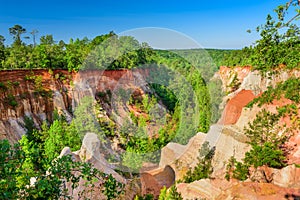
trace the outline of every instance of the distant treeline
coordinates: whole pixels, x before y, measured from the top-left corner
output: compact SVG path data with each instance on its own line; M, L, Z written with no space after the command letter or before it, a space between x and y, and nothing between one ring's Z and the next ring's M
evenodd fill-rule
M128 36L123 36L119 37L113 32L98 36L92 39L85 38L81 39L72 39L67 43L63 41L55 41L53 35L40 36L39 42L36 42L36 35L38 31L30 31L31 37L24 37L32 40L32 44L26 44L22 36L26 33L26 29L19 25L16 25L8 30L14 39L13 43L9 46L4 45L5 38L0 35L0 70L7 69L67 69L70 71L77 71L86 68L117 69L124 68L129 69L139 67L148 64L159 63L159 58L161 54L159 50L153 50L147 43L140 43L132 37ZM204 78L209 78L218 68L223 62L224 56L229 54L230 50L198 49L192 49L188 50L169 50L180 56L203 72L207 76ZM175 57L167 55L169 51L165 51L163 55L173 59Z

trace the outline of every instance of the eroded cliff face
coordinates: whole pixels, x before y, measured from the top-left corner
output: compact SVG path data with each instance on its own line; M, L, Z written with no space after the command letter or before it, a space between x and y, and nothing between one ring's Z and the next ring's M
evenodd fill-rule
M0 96L0 139L6 138L13 142L17 141L26 131L25 127L24 116L32 118L36 126L39 127L43 121L51 121L53 110L56 108L62 110L70 115L68 111L71 107L71 90L70 81L73 76L73 74L60 70L54 71L52 76L47 70L15 70L11 71L0 71L0 81L2 85ZM64 82L61 77L65 77Z
M277 108L294 103L289 99L283 97L274 100L270 103L267 103L260 106L255 105L251 108L244 107L256 97L260 96L263 92L267 91L268 87L275 87L278 83L286 81L288 78L293 77L300 78L300 70L288 70L280 69L271 74L271 73L266 74L266 76L262 76L258 71L248 71L249 67L232 69L224 67L221 68L217 75L222 79L224 89L233 73L232 70L237 74L243 74L238 76L239 78L239 87L234 90L230 89L232 92L225 97L224 101L226 105L222 117L220 121L225 125L229 126L238 132L242 132L244 128L248 126L248 123L253 121L258 113L264 109L277 114ZM300 161L300 135L297 121L299 121L300 115L300 111L298 108L298 117L291 118L288 116L281 117L279 120L279 124L282 128L281 132L283 132L289 128L293 129L291 137L286 145L288 152L288 164L299 163Z
M239 161L243 159L245 154L251 147L247 143L248 139L244 134L244 128L255 119L257 114L263 109L276 113L277 107L286 105L292 102L284 97L259 107L256 105L252 108L246 108L247 104L267 90L269 86L275 87L278 83L286 80L291 77L300 77L300 71L294 70L281 70L263 77L258 71L251 71L251 67L239 67L235 68L221 67L215 78L220 78L223 83L223 88L227 93L223 103L224 109L222 116L217 125L212 126L208 134L199 133L192 138L187 145L181 145L174 143L170 143L162 149L162 154L159 169L149 170L147 175L152 175L152 178L158 177L161 171L166 167L170 167L174 170L175 176L175 180L180 180L189 168L193 168L197 163L198 153L204 141L209 141L212 145L216 147L214 156L212 161L213 171L210 179L203 179L189 184L185 183L181 183L177 185L178 190L185 199L194 199L198 198L215 199L281 199L299 196L300 180L300 168L295 167L294 163L300 164L300 136L299 127L293 127L295 120L288 117L283 117L279 120L279 124L286 128L290 127L294 128L293 135L289 140L287 144L287 149L289 149L287 156L288 166L281 169L274 169L264 166L256 170L250 171L250 178L245 182L232 179L229 181L225 180L226 167L226 163L232 155ZM154 195L159 195L154 191L158 191L157 187L162 188L160 178L156 178L155 184L150 184L142 180L142 184L152 189Z
M139 70L117 70L107 71L93 70L81 71L77 73L73 73L63 70L22 70L0 71L0 139L6 138L12 142L15 142L20 139L22 135L26 133L25 122L25 115L33 120L36 127L40 127L44 121L51 122L54 109L64 114L69 121L73 118L72 114L83 97L88 96L95 98L96 93L110 91L115 94L119 88L130 89L133 91L137 90L141 95L149 90L142 76L146 76L149 72L147 69ZM117 120L121 124L122 116L116 116Z
M290 165L282 169L259 168L246 183L235 180L228 181L224 179L226 168L226 163L230 157L234 155L238 161L243 159L245 152L249 151L250 147L247 143L247 138L243 133L243 129L250 122L254 120L258 112L265 108L272 112L276 112L276 107L289 104L290 100L282 98L274 101L261 107L255 106L251 109L244 106L267 90L268 86L274 86L281 81L287 80L290 76L300 77L300 71L283 71L269 76L269 78L261 76L258 71L251 71L250 67L229 68L221 67L220 71L215 75L222 80L224 90L228 92L224 100L224 112L218 124L213 126L208 134L199 133L193 137L187 145L182 145L174 143L170 143L162 149L162 154L159 166L154 168L142 171L141 176L141 187L137 186L136 191L141 189L141 193L153 193L156 197L163 186L169 186L184 176L188 169L194 167L197 163L198 152L205 140L209 141L211 145L216 147L215 155L212 161L214 170L211 179L205 179L188 184L184 183L177 185L178 190L185 199L203 198L212 199L271 199L284 199L286 195L291 196L299 196L300 180L300 168ZM43 70L33 70L34 75L31 71L18 70L0 72L0 83L4 83L6 87L0 87L0 117L0 137L15 141L19 139L25 132L24 121L24 116L28 116L34 119L35 124L39 126L43 120L51 121L53 109L57 109L71 119L73 111L84 96L94 96L99 92L104 92L108 90L117 92L119 88L131 88L137 95L141 95L149 89L143 78L150 72L146 70L130 71L126 70L110 71L84 71L77 74L59 70L51 73ZM288 164L300 163L300 133L296 131L290 139L288 144L290 149L288 157ZM107 108L111 115L115 114L116 123L121 123L129 108L120 107L117 114ZM42 76L42 85L45 91L36 91L38 82L25 76ZM291 126L292 120L288 118L281 118L279 123ZM11 96L14 96L18 106L10 105L8 100L12 100ZM72 153L80 157L80 153ZM123 179L115 174L115 178ZM11 81L10 85L6 81Z

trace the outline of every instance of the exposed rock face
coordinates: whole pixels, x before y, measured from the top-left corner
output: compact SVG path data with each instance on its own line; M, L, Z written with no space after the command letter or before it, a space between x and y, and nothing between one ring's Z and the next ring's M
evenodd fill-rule
M127 180L115 171L113 166L109 164L103 156L101 152L101 143L96 134L92 133L87 133L84 138L82 146L80 150L72 153L69 147L65 147L61 152L60 156L71 155L73 160L76 161L87 162L92 163L92 166L98 169L98 170L107 174L110 174L119 182L126 184L125 188L125 192L122 196L122 199L126 199L130 200L133 199L136 194L140 194L140 187L137 180ZM93 192L88 192L87 197L94 199L106 199L102 192L97 186L102 180L99 181L99 183L95 183L95 188L85 188L84 184L85 182L84 180L80 180L79 184L80 185L73 190L68 182L66 186L70 192L72 192L72 197L75 199L79 199L80 193L85 189L90 190ZM169 178L169 173L165 175Z
M219 123L221 123L225 125L231 124L235 124L237 122L241 115L243 109L248 103L252 101L255 97L251 90L242 90L239 92L232 98L228 101L223 112L222 118L221 118Z
M81 148L77 153L81 159L82 161L92 163L94 167L98 169L98 170L107 174L112 174L115 179L119 182L124 183L127 181L112 169L114 168L114 167L108 163L101 152L101 143L96 134L92 133L87 133L84 137Z
M241 161L244 157L245 153L250 150L250 145L247 144L247 138L241 133L230 127L225 126L222 131L222 133L217 141L215 145L216 149L215 154L212 161L213 170L214 170L211 176L215 178L224 179L226 170L226 167L227 163L231 156L233 156L239 161Z
M251 71L251 67L239 67L231 68L223 66L221 66L217 74L218 78L219 76L223 84L223 90L228 92L233 90L232 89L231 86L235 78L236 80L236 82L240 84L242 83L245 78Z
M245 200L244 199L250 200L259 199L263 200L276 199L280 200L287 199L299 199L300 195L299 185L292 185L291 187L287 187L287 185L278 186L273 183L261 182L253 182L245 181L247 182L242 182L235 180L226 181L225 178L221 179L215 178L217 179L203 179L189 184L181 183L177 185L178 190L185 199L195 199L197 198L223 200L226 199L230 200L235 199Z
M161 188L163 188L163 186L166 186L167 188L171 186L175 183L175 173L173 169L169 166L167 166L163 168L157 168L153 170L142 172L141 173L142 193L144 195L148 194L152 194L157 197L160 193Z
M283 187L286 187L293 188L291 187L300 188L300 168L298 168L294 165L290 165L280 170L276 169L273 169L273 174L274 174L272 183L273 182L276 185Z
M240 67L232 68L222 67L217 75L223 82L223 86L224 90L231 93L224 99L226 106L219 124L223 124L220 133L213 126L211 131L206 135L199 133L191 139L187 145L182 145L170 143L162 149L162 154L159 169L149 170L148 174L153 176L147 178L156 181L152 172L163 170L165 166L170 166L174 171L176 180L181 179L189 168L193 168L197 163L197 158L199 154L199 150L204 141L208 141L211 145L217 147L212 161L213 171L210 179L199 180L189 184L181 183L177 185L178 190L182 195L186 199L206 198L207 199L279 199L300 198L300 192L299 169L294 165L290 165L282 169L274 169L263 166L250 172L250 177L246 182L242 182L235 180L226 181L224 178L226 170L226 163L231 156L234 156L238 161L242 160L246 152L250 150L250 145L247 144L248 139L243 133L243 129L247 126L249 122L253 121L260 110L266 109L275 114L277 111L276 107L286 105L292 102L287 99L274 100L271 104L266 104L261 107L255 106L251 109L245 107L248 103L265 91L266 91L269 85L274 87L277 83L287 80L290 76L300 77L300 72L295 70L279 72L269 76L269 78L261 76L259 72L255 71L251 72L251 67ZM293 155L289 155L289 163L297 162L300 154L300 142L299 132L295 132L295 135L289 140L289 146L293 146L292 151ZM287 124L287 127L292 126L292 119L282 117L279 121L279 125ZM158 183L156 187L161 187Z
M215 146L216 148L214 157L212 161L214 168L214 177L224 177L225 173L224 169L229 158L233 155L239 160L240 160L244 157L244 153L248 151L250 148L248 144L246 144L247 138L243 135L235 130L229 127L224 127L220 125L215 127L213 126L207 134L199 133L197 135L190 139L189 143L185 146L171 143L162 149L162 153L159 167L171 166L175 172L176 180L181 180L188 170L195 167L198 161L199 151L204 141L208 141L211 147Z
M232 199L241 200L270 200L268 199L277 200L291 199L296 200L294 199L299 199L300 195L299 189L295 188L284 188L268 183L258 183L248 182L244 182L242 183L236 184L230 188L229 188L225 190L219 195L215 198L213 199L220 200L224 200L224 199L228 200Z
M145 92L149 90L144 77L149 74L149 69L138 69L134 70L115 70L107 71L95 70L81 71L78 73L70 73L65 70L55 70L52 72L45 70L24 70L0 71L0 83L4 84L6 88L0 88L0 139L6 138L12 142L19 140L26 131L24 124L24 116L31 118L34 122L35 126L38 127L45 121L52 122L52 114L55 109L66 116L69 122L72 118L72 113L78 105L81 99L86 96L95 97L97 92L105 92L109 90L114 94L120 88L134 91L138 89ZM116 115L116 119L122 120L122 116ZM14 99L18 105L11 106ZM38 77L41 78L41 83L34 79Z
M183 146L172 144L172 143L167 145L167 146L162 149L161 158L159 166L162 168L169 166L174 170L175 174L176 180L182 179L183 177L189 169L190 168L194 167L197 163L197 158L199 154L199 150L205 139L205 134L201 133L198 133L197 135L190 139L189 143L188 144Z
M263 77L258 70L251 71L251 67L248 66L244 67L238 67L230 68L225 66L221 66L219 71L217 72L216 76L220 78L223 84L224 91L233 92L227 96L231 97L235 96L236 92L243 90L251 90L254 95L258 95L263 92L266 91L269 86L275 87L278 82L284 81L293 76L296 77L300 77L300 70L281 70L273 71L273 73L268 73ZM236 76L237 81L240 85L234 90L230 84L235 76Z
M193 182L189 184L185 183L181 183L177 185L177 191L180 192L184 199L215 199L223 192L221 191L225 191L233 185L237 184L237 182L229 182L225 180L217 179L211 180L213 179L201 179L201 180Z
M60 107L65 108L65 113L69 111L66 108L69 108L71 102L68 93L64 92L70 89L67 80L64 85L61 80L53 78L48 72L47 70L15 70L11 71L0 71L0 82L5 85L1 90L0 97L0 139L6 138L12 141L17 141L26 131L24 127L24 116L32 118L36 126L40 125L45 120L51 121L54 108L54 103L59 110ZM68 77L72 77L72 74L62 70L56 70L55 73L61 76ZM35 81L32 77L41 77L41 82ZM49 98L50 91L55 91L53 98ZM43 91L38 86L43 85ZM57 101L57 95L60 99L60 102ZM17 103L18 104L13 106L13 103Z
M223 179L225 175L226 163L233 154L239 161L244 157L244 153L249 150L249 145L245 143L247 141L246 137L237 132L229 127L224 127L221 125L214 125L207 134L199 133L191 139L187 145L182 145L174 143L170 143L163 148L160 161L159 168L147 171L142 176L141 181L142 185L143 191L147 191L148 187L150 192L156 196L158 195L160 190L163 186L167 186L171 179L164 176L162 172L167 168L171 168L174 172L176 181L182 179L188 170L194 168L198 162L199 151L204 141L208 141L211 147L215 146L216 148L215 154L212 163L214 170L212 177L216 178ZM184 184L182 191L189 191L184 195L190 196L197 195L197 189L202 188L200 193L203 194L204 190L208 195L211 191L205 187L210 184L209 180L202 181L198 182L203 185L198 186L197 183L187 186L188 184ZM209 186L213 190L221 191L222 190L217 188L220 186ZM165 179L166 183L162 182L161 179ZM204 196L208 198L205 194Z

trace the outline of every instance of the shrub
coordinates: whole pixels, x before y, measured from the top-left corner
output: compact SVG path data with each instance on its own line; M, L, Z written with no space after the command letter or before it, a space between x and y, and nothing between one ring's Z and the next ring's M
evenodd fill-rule
M258 145L253 145L251 150L245 154L245 158L244 161L250 165L252 165L256 168L260 166L266 165L273 168L279 168L279 169L286 166L285 161L285 157L282 150L279 149L274 143L270 142L265 142L262 146Z
M15 86L19 86L20 84L20 82L16 81L14 81L13 84Z
M174 185L170 187L169 191L167 191L167 188L165 186L161 189L160 194L158 199L161 200L181 200L183 199L181 195L182 194L178 192L176 186Z
M7 88L5 84L6 83L0 82L0 89L4 91L8 90L7 89Z
M193 169L189 169L183 179L184 182L189 183L193 182L197 180L208 178L213 171L212 164L211 162L213 157L215 153L215 147L211 148L210 147L208 141L204 142L200 150L199 151L198 161L197 165Z
M226 168L227 169L225 177L229 182L230 178L234 178L243 181L247 179L249 175L249 169L248 171L249 166L246 164L241 163L243 162L239 162L232 156L228 161Z
M18 102L16 100L15 96L14 96L11 94L10 93L6 99L6 102L11 106L14 108L16 108L18 106Z
M250 140L250 144L253 145L262 145L266 142L273 142L277 144L283 144L286 140L286 138L278 136L277 134L276 127L276 123L277 125L279 119L279 115L278 114L274 114L264 109L263 110L259 112L256 116L256 117L252 122L248 124L248 128L244 129L246 135Z

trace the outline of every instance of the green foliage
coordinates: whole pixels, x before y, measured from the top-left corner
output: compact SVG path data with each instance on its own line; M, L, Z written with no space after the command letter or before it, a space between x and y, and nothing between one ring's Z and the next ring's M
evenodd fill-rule
M263 110L259 112L253 122L249 123L247 128L244 130L246 135L249 137L251 146L252 145L262 145L267 142L271 142L277 145L279 145L283 144L286 140L286 138L280 137L279 137L277 132L276 129L276 123L277 125L279 119L279 115L275 114L272 113L264 109Z
M252 166L256 168L265 165L269 167L276 168L280 169L286 166L286 160L285 153L282 147L288 138L283 132L280 136L278 133L278 121L281 116L287 111L281 110L278 114L274 114L264 109L259 112L253 122L249 123L247 128L244 129L245 133L249 139L249 144L251 144L251 150L245 153L245 158L244 156L243 162L239 162L233 157L230 158L227 164L227 170L225 178L228 180L232 177L244 181L249 177L249 172L248 168Z
M95 116L95 106L96 104L95 100L91 97L85 96L87 97L82 98L79 104L74 113L74 117L73 121L75 125L78 132L82 135L83 135L88 132L92 132L98 134L100 140L103 139L103 132L101 132L101 130L97 121L97 119Z
M8 141L6 140L0 140L0 178L1 176L0 185L0 199L17 199L18 195L18 191L17 184L15 180L16 175L17 176L21 174L20 173L18 169L22 164L24 160L23 158L24 158L23 154L18 145L15 145L13 150L11 147Z
M228 162L226 166L226 173L225 177L229 182L230 178L234 178L239 180L244 181L248 178L249 174L249 169L248 171L249 166L248 163L246 164L239 162L232 156L228 161Z
M264 109L258 113L255 120L251 123L249 123L249 127L245 130L245 134L249 137L252 148L250 151L245 154L245 158L244 160L246 164L253 165L256 167L266 165L270 167L281 168L285 166L285 159L283 150L281 148L288 138L285 134L278 135L278 130L276 126L278 122L280 115L278 114L274 114Z
M282 5L278 6L275 10L276 16L267 15L266 24L258 27L256 31L260 33L261 39L257 43L257 47L254 52L255 54L255 64L257 69L264 71L270 71L270 69L275 68L282 64L286 65L288 68L292 68L299 67L299 47L300 49L299 37L300 33L299 28L296 24L293 24L293 20L289 20L287 16L287 11L294 14L297 12L292 10L292 6L297 8L295 4L288 5Z
M225 95L223 91L222 90L222 84L221 80L217 79L218 80L213 80L208 83L208 88L211 100L211 123L215 123L220 119L222 111L220 108L220 104L222 103L223 98Z
M165 186L161 189L160 194L158 199L161 200L166 200L167 196L167 189Z
M260 166L266 165L273 168L279 168L279 169L286 166L285 162L284 162L286 158L285 157L283 151L279 149L277 145L271 142L265 142L262 146L260 145L252 145L252 149L248 152L246 152L244 162L254 166L256 168Z
M43 78L42 76L36 76L34 80L35 88L36 91L38 92L42 92L44 89L42 84Z
M21 35L25 33L26 33L26 29L19 25L14 25L13 27L9 28L9 32L13 37L14 41L13 45L17 47L21 46L22 44Z
M74 122L72 122L69 126L66 121L60 120L55 120L46 132L42 133L47 136L47 137L44 144L45 152L45 158L46 156L49 162L50 162L58 156L63 148L67 146L71 148L71 150L76 150L80 149L81 143L81 137L75 126Z
M201 149L199 151L198 162L196 166L192 169L189 169L183 179L184 182L189 183L193 182L197 180L208 178L213 171L212 164L212 159L215 153L215 148L210 148L210 147L208 142L204 142L202 145Z
M191 63L195 68L199 71L206 82L209 82L215 73L219 70L219 66L224 65L224 57L229 54L232 50L207 49L191 49L187 50L173 50L171 51L177 54L185 60L185 62Z
M11 47L5 47L3 43L5 37L1 36L0 39L0 69L8 69L25 68L29 69L36 68L59 69L67 69L71 72L72 71L78 71L81 67L84 61L89 53L95 46L100 44L98 39L102 37L101 42L109 37L114 35L112 33L96 37L95 39L91 41L86 38L81 39L83 40L76 39L75 42L72 38L69 44L67 44L62 41L56 43L52 35L41 36L40 40L40 44L36 44L34 40L34 45L27 45L21 41L21 35L26 32L26 29L19 25L14 25L16 26L10 28L9 30L14 39L14 42Z
M156 83L152 85L152 87L158 95L156 96L162 97L163 101L166 102L171 103L170 109L174 110L174 103L180 111L179 118L180 124L177 136L174 141L178 142L185 145L191 137L198 131L207 132L209 128L211 116L210 99L208 90L205 82L201 75L200 71L195 67L193 66L183 58L176 54L169 51L160 50L156 50L155 62L159 65L157 70L150 71L149 82ZM161 94L166 90L167 94ZM171 90L171 93L167 92Z
M160 194L158 199L161 200L183 200L183 199L180 193L177 192L177 189L175 185L174 185L170 187L168 191L165 186L161 189Z
M7 90L7 86L4 84L6 83L0 82L0 88L2 91L6 91Z
M18 103L15 96L11 94L8 94L8 95L4 100L7 104L14 108L16 108L18 105Z
M144 196L136 196L134 200L153 200L154 198L152 194L147 194Z
M300 92L299 94L300 86L300 81L298 78L292 77L285 81L278 84L277 84L275 88L269 87L267 91L266 91L260 96L256 98L247 105L247 107L251 107L255 104L258 104L258 106L262 106L263 104L270 103L274 100L278 100L282 97L284 97L293 101L296 103L300 103Z
M155 93L167 108L169 112L174 112L176 104L176 103L178 100L173 92L167 87L163 85L155 84L157 83L154 83L150 84L150 86L155 92Z
M298 10L299 3L294 3L297 1L292 1L284 5L280 5L273 11L275 12L273 16L269 14L266 19L266 23L263 25L257 27L256 31L260 34L261 38L257 41L254 47L247 47L241 50L232 51L225 60L225 65L234 66L239 66L252 65L256 69L264 73L268 72L272 72L272 70L277 68L281 65L283 65L290 69L299 68L300 46L300 40L299 38L300 32L298 24L294 23L295 21L299 19L299 8ZM287 17L292 16L291 19Z
M235 67L242 66L247 66L252 65L253 60L252 62L253 47L249 46L251 47L246 47L241 50L234 50L230 51L226 54L224 56L222 61L222 65L227 66Z
M106 196L108 200L114 199L119 196L122 192L123 185L121 183L117 182L115 178L110 174L108 175L106 175L106 181L104 183L104 187L103 192Z
M113 199L122 193L124 185L118 182L110 175L105 174L92 167L91 163L73 162L70 156L59 157L50 162L48 160L41 152L42 148L36 147L39 145L35 141L31 141L24 135L20 142L20 146L16 145L12 148L7 140L0 140L0 173L1 177L0 186L0 199L68 199L72 197L67 194L72 194L64 185L63 181L70 182L72 190L76 188L81 179L86 180L85 187L80 193L80 195L84 195L88 192L87 188L91 187L94 188L98 187L106 195L107 199ZM30 179L34 177L35 181L31 186L30 184ZM47 168L43 168L43 164L48 162L49 164ZM101 184L94 185L99 180Z
M29 117L25 115L24 118L24 124L27 131L26 133L30 140L33 140L33 133L35 128L34 123L32 119L32 118Z
M146 161L145 158L142 153L136 151L139 151L137 150L132 150L131 148L127 148L125 154L123 154L122 161L124 162L121 164L127 167L133 171L138 171L141 167L143 162Z

